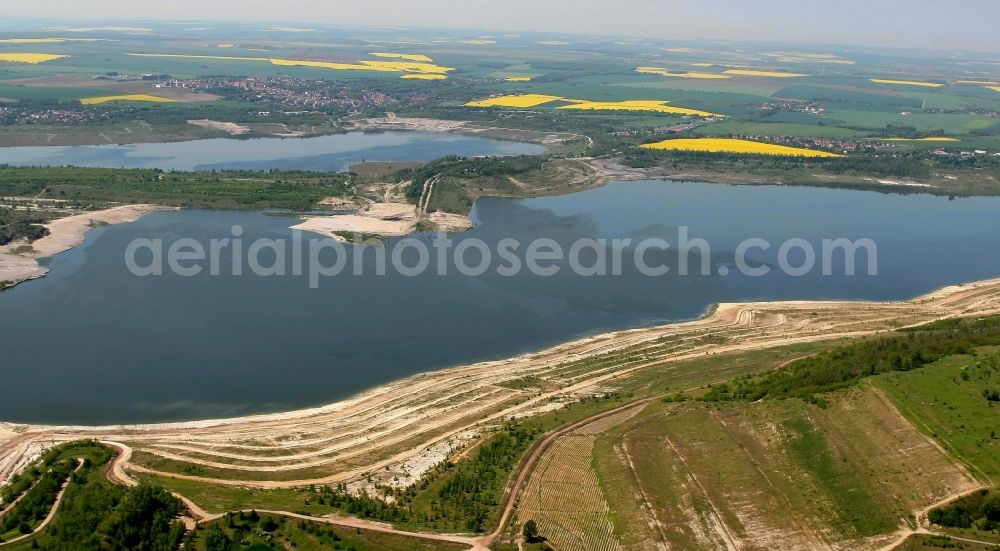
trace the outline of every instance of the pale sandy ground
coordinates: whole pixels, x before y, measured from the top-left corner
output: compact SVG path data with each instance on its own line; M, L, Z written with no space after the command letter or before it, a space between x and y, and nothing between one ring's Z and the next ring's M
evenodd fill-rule
M52 221L44 226L49 229L50 234L29 244L31 249L18 253L14 252L28 245L25 241L14 242L0 248L0 281L6 281L14 284L44 276L49 271L37 263L36 259L50 256L69 250L83 242L86 232L96 225L125 223L134 221L147 212L155 210L164 210L164 207L140 204L120 206L99 211L81 213Z
M355 214L309 217L291 228L315 233L343 241L347 241L340 233L376 235L386 237L397 237L413 233L420 218L414 205L388 202L390 203L373 203L360 209ZM434 224L439 231L452 232L463 231L472 227L472 220L467 216L436 212L422 217Z
M206 119L199 119L197 120L188 120L187 123L197 126L210 129L222 131L234 136L242 135L250 132L250 128L231 122L217 121Z
M874 181L882 185L897 186L920 187L932 187L931 185L927 184L909 181L901 181L885 179L875 179L865 178L865 180Z

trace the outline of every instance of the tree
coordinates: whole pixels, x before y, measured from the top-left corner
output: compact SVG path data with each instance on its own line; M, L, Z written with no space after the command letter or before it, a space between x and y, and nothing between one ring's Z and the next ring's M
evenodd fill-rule
M205 547L208 551L229 551L233 548L233 543L217 525L213 524L206 530L204 537Z
M989 521L1000 521L1000 493L994 493L986 498L981 505L981 512Z
M527 542L533 542L538 539L539 533L537 523L533 520L528 520L523 526L522 530L522 534Z

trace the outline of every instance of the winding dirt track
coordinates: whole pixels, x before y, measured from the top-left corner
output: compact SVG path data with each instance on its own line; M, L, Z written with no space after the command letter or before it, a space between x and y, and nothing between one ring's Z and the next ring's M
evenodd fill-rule
M230 419L165 424L95 427L66 427L0 424L0 481L23 461L11 460L56 443L90 437L110 443L121 451L109 471L109 477L122 483L133 483L137 473L249 488L286 488L354 481L373 473L444 459L429 454L467 432L481 430L513 416L531 415L570 397L587 395L615 385L616 379L645 370L671 371L679 361L723 353L766 349L786 345L869 335L940 319L1000 313L1000 279L947 288L906 302L787 302L724 304L701 320L594 336L506 360L474 364L415 376L379 387L348 400L308 410ZM545 447L575 425L547 435L529 455L509 489L501 527L512 517L518 494L532 466ZM384 531L388 528L364 521L328 519L324 522ZM546 390L524 389L511 382L528 377L544 380ZM484 538L436 539L480 546L499 535L499 531ZM196 517L210 518L214 516L186 500ZM192 476L182 470L196 464L205 474Z

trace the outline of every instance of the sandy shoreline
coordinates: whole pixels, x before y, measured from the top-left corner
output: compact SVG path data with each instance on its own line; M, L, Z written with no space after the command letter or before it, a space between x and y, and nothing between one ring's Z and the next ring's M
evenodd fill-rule
M146 204L120 206L98 211L86 212L54 220L44 225L49 231L48 235L29 244L24 241L16 241L4 246L0 247L0 280L8 287L33 279L44 277L49 270L38 264L37 259L52 256L69 250L83 243L87 231L101 225L112 225L134 221L147 212L159 210L167 210L169 208Z
M438 212L427 214L421 214L416 206L411 204L387 202L388 203L373 203L358 209L355 213L324 216L305 217L301 223L291 226L291 229L312 232L344 242L348 241L347 235L390 237L401 237L418 231L420 222L429 223L432 230L446 232L458 232L473 228L472 220L467 216Z
M723 304L702 319L591 336L504 360L485 362L419 374L376 387L350 398L319 407L279 413L185 422L94 427L52 426L0 423L0 481L38 452L63 441L92 438L126 447L130 454L117 464L124 476L147 475L250 488L281 488L364 480L366 473L419 474L422 467L435 462L470 431L483 431L505 419L544 411L549 405L602 391L619 378L648 368L669 369L675 363L716 354L760 350L788 345L873 335L901 327L952 317L1000 313L1000 283L1000 279L944 288L909 301L888 303L811 301ZM547 391L512 389L502 383L524 377L543 377L556 388ZM214 474L198 475L158 468L151 458L210 468ZM633 350L637 359L594 369L593 358ZM687 344L659 352L664 340ZM708 335L725 339L705 340Z
M302 419L335 411L348 409L373 397L414 388L418 382L447 377L470 369L501 369L522 361L533 361L542 357L583 357L598 343L605 343L598 347L603 353L621 346L633 346L636 340L663 333L673 334L686 332L691 329L745 322L751 324L759 320L740 320L751 312L804 312L817 311L831 313L857 310L866 312L899 308L927 314L941 314L936 319L967 315L986 315L1000 311L1000 278L944 287L907 301L895 302L836 301L796 301L723 303L718 305L702 318L694 320L592 335L559 344L546 349L522 354L508 359L482 362L416 374L371 388L352 397L316 407L275 413L256 414L227 418L158 423L93 426L55 425L38 425L0 421L0 439L28 431L43 430L97 432L111 431L201 429L217 426ZM781 325L788 324L787 315L782 314Z

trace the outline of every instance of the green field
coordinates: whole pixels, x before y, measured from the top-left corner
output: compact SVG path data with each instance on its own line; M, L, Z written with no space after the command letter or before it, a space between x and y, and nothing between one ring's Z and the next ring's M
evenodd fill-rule
M984 392L1000 389L1000 348L980 348L972 355L952 356L913 372L902 374L893 373L878 377L874 383L888 394L898 406L901 412L923 432L936 440L953 454L965 462L976 476L988 483L995 484L1000 480L1000 402L991 401L984 397Z

